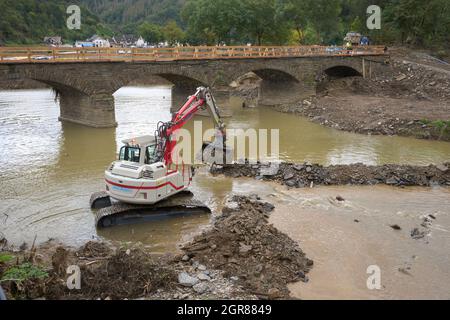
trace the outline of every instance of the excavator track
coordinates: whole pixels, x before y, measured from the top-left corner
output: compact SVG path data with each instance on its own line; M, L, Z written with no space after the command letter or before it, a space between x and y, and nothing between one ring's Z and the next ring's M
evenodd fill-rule
M173 216L195 214L202 214L211 213L211 211L205 204L198 200L192 198L193 194L187 191L175 195L152 205L129 204L120 202L112 202L106 192L100 192L94 193L91 197L91 208L100 208L95 215L95 223L98 228L103 228L121 224L137 223L139 222L161 220Z

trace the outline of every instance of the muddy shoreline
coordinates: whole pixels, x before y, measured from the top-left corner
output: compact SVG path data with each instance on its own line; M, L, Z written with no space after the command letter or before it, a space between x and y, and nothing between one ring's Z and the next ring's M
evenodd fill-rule
M397 48L391 51L390 67L385 73L369 79L361 76L345 76L339 77L323 74L317 79L316 88L316 93L308 98L294 103L267 106L279 111L306 117L313 122L329 127L349 132L372 135L394 135L434 140L450 141L450 66L439 62L431 56L421 52L410 51L402 48ZM242 97L245 101L245 105L257 105L260 81L250 77L247 82L239 82L230 95Z
M275 181L286 186L295 188L310 187L317 185L372 185L383 184L402 187L409 186L450 186L450 162L444 164L424 166L398 165L390 165L372 166L361 164L339 165L324 166L316 164L305 163L301 164L287 163L271 164L269 163L217 165L212 167L210 171L213 174L221 174L231 177L252 177L259 180Z
M191 242L183 245L181 254L152 254L141 243L130 246L106 241L102 242L90 242L77 249L67 247L51 241L36 247L15 249L8 246L5 238L0 244L0 277L4 289L9 299L203 299L272 299L289 298L288 282L307 281L306 275L313 265L294 241L268 223L268 218L274 206L269 203L263 202L256 195L249 197L235 196L229 199L228 204L214 221L211 227L195 237ZM69 290L66 284L67 276L66 270L71 265L79 266L81 275L81 290Z

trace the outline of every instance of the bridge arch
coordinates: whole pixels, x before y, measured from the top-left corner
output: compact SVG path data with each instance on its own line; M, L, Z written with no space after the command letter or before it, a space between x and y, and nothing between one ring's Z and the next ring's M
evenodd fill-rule
M346 65L334 65L320 71L316 76L316 93L327 92L330 88L331 83L337 80L342 79L354 77L362 77L361 72L352 66Z
M324 74L333 79L338 78L350 77L357 76L362 76L362 74L357 70L353 67L352 67L345 65L337 65L328 68L324 70L323 71Z

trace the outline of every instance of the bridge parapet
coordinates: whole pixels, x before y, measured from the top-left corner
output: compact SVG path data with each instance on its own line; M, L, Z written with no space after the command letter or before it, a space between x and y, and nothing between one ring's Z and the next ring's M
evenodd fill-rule
M161 48L90 48L44 47L0 47L0 63L19 63L92 62L138 62L161 61L196 60L219 59L253 59L299 57L354 56L377 55L385 55L384 46L358 46L349 51L340 47L318 46L207 46L185 47Z

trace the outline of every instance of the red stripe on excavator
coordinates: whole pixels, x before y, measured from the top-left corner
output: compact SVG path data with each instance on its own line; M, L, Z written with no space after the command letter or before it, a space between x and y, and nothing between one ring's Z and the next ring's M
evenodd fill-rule
M176 187L178 186L176 186L170 182L166 182L158 186L151 186L147 187L137 186L130 186L117 183L115 183L106 179L105 180L106 182L112 185L118 186L124 188L132 189L145 190L152 190L160 188L165 186L168 185L172 186L175 190L179 190L183 188L185 186Z

